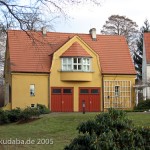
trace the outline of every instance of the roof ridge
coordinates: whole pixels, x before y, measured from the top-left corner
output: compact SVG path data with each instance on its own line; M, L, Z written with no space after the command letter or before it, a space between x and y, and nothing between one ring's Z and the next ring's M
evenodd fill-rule
M51 31L47 31L47 34L51 34L49 33L56 34L60 34L73 35L90 35L90 33L81 33L67 32L59 32ZM24 32L40 33L42 33L42 31L40 30L35 31L33 30L28 30L26 31L15 29L16 30L11 29L7 30L8 32L11 31L15 32L13 31L18 32L16 31L21 32L23 33ZM118 37L125 37L122 35L109 35L99 34L95 34L98 36L113 37L111 36Z

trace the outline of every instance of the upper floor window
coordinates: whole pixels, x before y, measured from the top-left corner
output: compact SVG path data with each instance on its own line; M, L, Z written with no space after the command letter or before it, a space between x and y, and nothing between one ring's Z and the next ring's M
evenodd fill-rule
M86 72L91 71L91 58L87 58L75 57L70 58L72 57L68 58L62 58L62 71L88 71Z

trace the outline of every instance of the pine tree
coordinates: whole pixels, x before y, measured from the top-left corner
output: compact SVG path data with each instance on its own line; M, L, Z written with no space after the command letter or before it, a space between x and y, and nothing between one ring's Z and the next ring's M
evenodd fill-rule
M136 42L137 46L137 50L134 52L133 61L134 59L135 68L137 72L137 77L138 81L141 81L142 77L142 65L143 51L143 33L148 32L150 32L150 26L148 20L145 20L144 25L145 26L142 26L140 35L139 36L139 37Z

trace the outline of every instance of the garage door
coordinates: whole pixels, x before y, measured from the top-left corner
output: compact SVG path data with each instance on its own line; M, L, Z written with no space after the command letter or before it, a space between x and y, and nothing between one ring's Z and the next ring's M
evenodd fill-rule
M54 87L52 88L51 89L51 111L54 112L72 112L73 110L73 88L64 87L58 88L59 87L55 88Z
M82 106L84 101L85 105L85 111L90 112L95 112L100 111L100 88L79 88L79 111L83 111L83 107Z

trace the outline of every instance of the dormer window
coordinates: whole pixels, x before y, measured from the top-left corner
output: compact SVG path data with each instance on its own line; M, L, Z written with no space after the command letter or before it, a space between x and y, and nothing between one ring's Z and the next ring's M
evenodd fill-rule
M87 72L91 71L91 58L87 57L89 58L85 57L64 57L66 58L62 58L62 71L83 71Z

